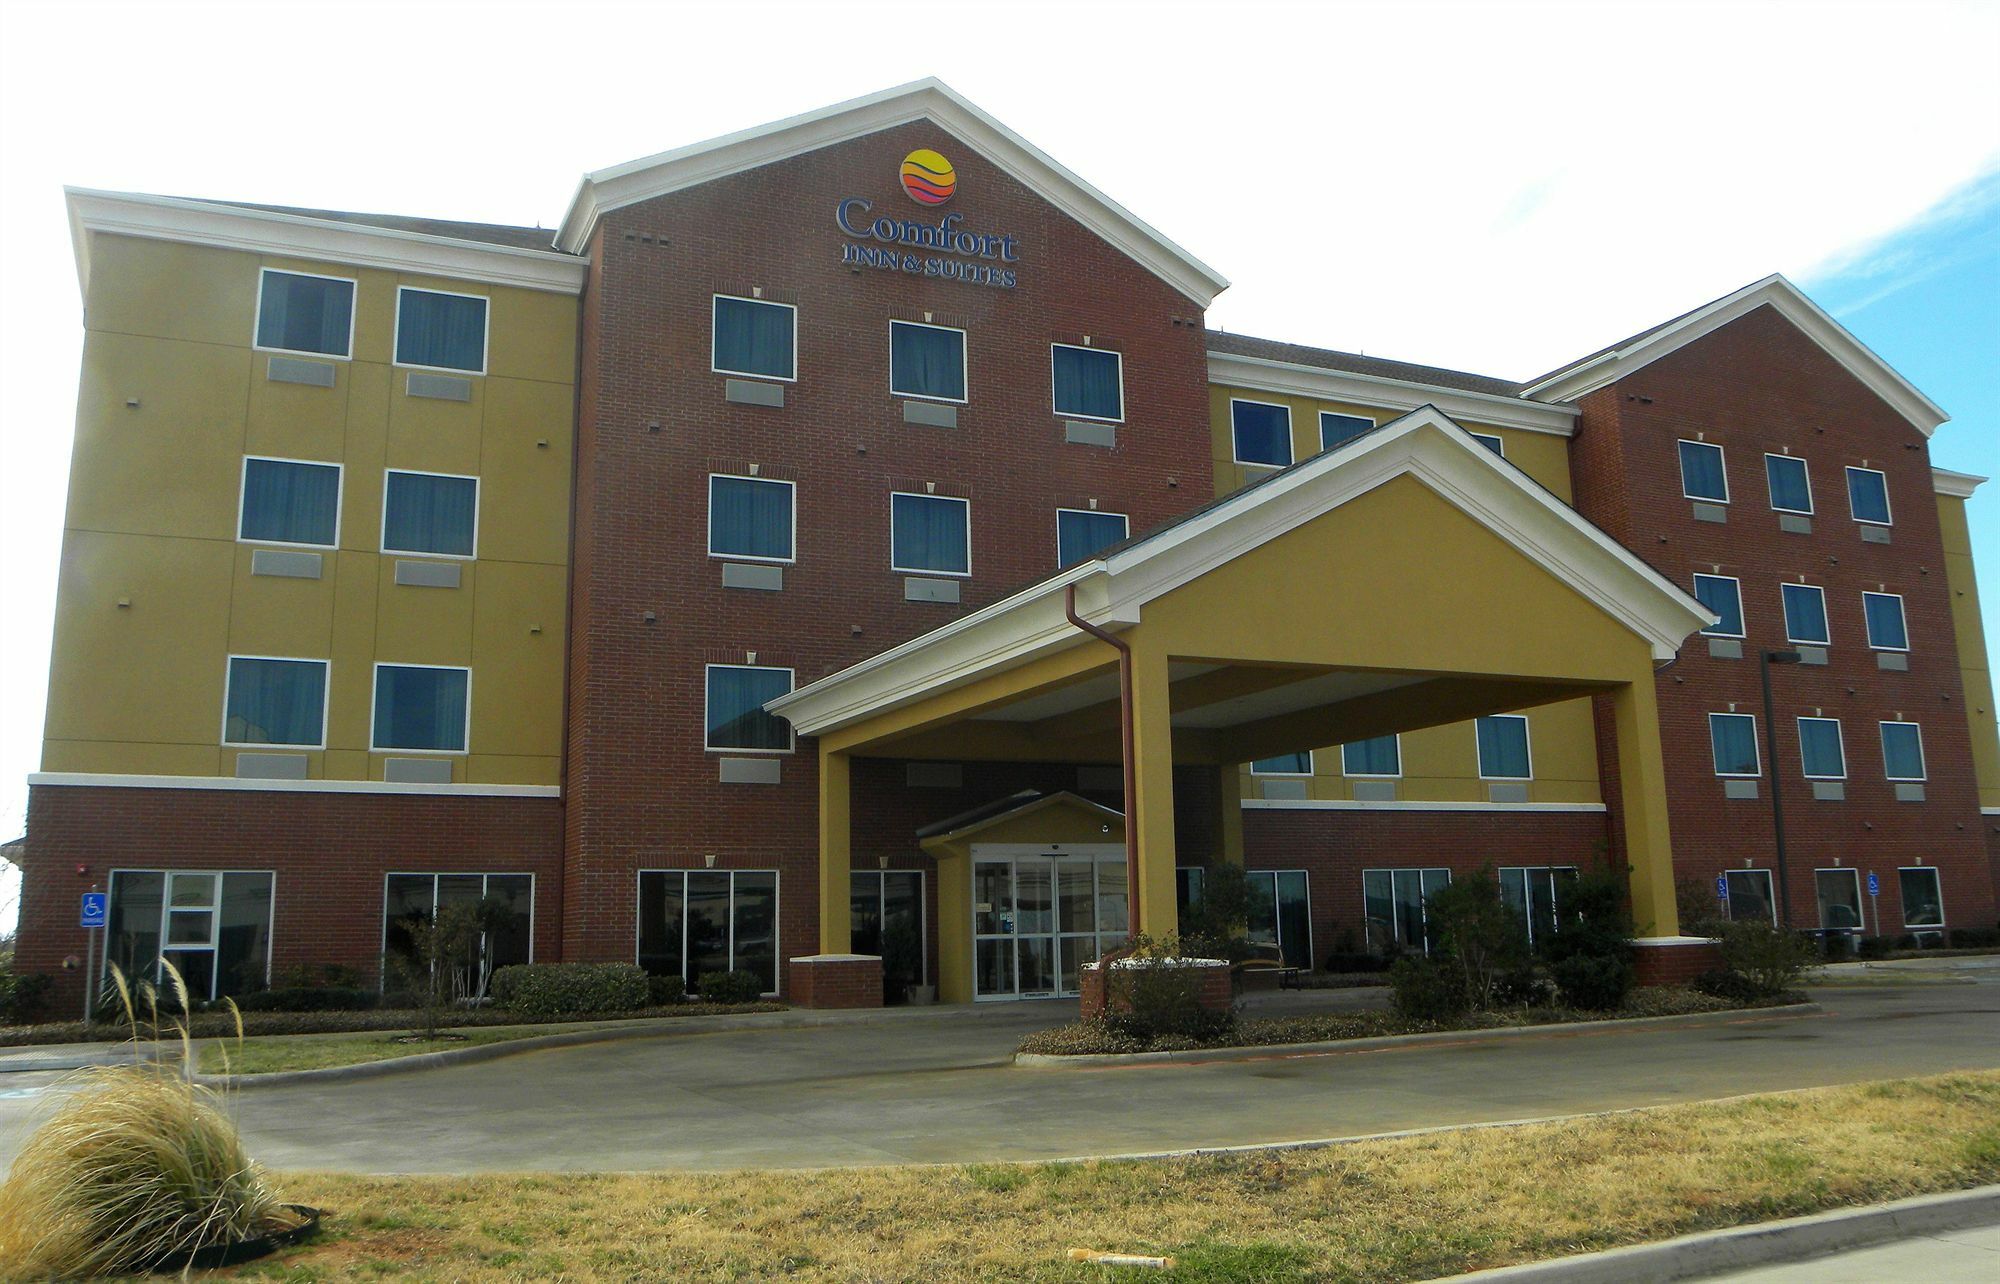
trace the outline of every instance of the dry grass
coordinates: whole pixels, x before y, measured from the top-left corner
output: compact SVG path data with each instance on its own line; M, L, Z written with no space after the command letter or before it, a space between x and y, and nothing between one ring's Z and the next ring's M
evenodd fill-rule
M1103 1270L1062 1260L1070 1246L1177 1254L1176 1281L1406 1281L2000 1180L2000 1072L1981 1072L1682 1106L1548 1125L1460 1131L1313 1151L1167 1161L678 1175L527 1175L439 1179L287 1175L289 1194L332 1210L324 1240L240 1273L241 1277L298 1280L398 1278L480 1282L560 1278L569 1281L802 1279L808 1281L1101 1280Z
M459 1036L435 1041L412 1040L407 1034L378 1032L354 1036L268 1036L244 1038L240 1043L205 1044L199 1051L199 1071L204 1074L254 1074L343 1066L545 1035L551 1032L543 1026L517 1026L482 1029L447 1030L443 1033Z

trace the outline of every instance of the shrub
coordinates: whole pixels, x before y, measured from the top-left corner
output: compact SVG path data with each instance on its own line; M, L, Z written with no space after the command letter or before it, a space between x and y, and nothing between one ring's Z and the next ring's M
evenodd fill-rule
M1327 956L1323 969L1329 973L1344 974L1385 971L1389 966L1390 960L1370 953L1337 951Z
M296 964L274 970L270 983L272 989L295 989L326 988L356 990L369 988L369 978L358 969L342 964L327 963L323 964Z
M1745 920L1723 924L1717 939L1725 970L1744 978L1758 995L1773 995L1798 987L1808 968L1819 962L1819 949L1812 936L1774 927L1766 922Z
M1843 962L1854 954L1856 946L1856 938L1847 931L1828 930L1820 933L1818 939L1821 955L1826 962Z
M1637 980L1632 953L1632 924L1625 908L1626 886L1624 880L1609 871L1593 871L1581 875L1561 892L1561 916L1555 931L1543 935L1539 951L1548 962L1558 997L1568 1007L1599 1012L1620 1006Z
M1227 861L1215 861L1204 866L1200 895L1187 914L1179 939L1191 953L1235 963L1250 957L1252 952L1247 941L1247 926L1252 896L1249 876L1243 866Z
M1960 928L1949 931L1949 943L1952 948L1964 948L1971 949L2000 947L2000 928Z
M624 963L556 963L515 965L498 969L491 978L491 993L495 1005L530 1016L583 1015L632 1011L646 1007L651 997L647 974L636 965Z
M1608 1011L1622 1006L1633 987L1634 975L1631 960L1605 955L1575 954L1551 965L1552 980L1560 1000L1565 1006L1584 1011Z
M279 1011L298 1012L371 1010L380 1005L382 996L373 990L356 988L336 988L328 986L310 986L268 989L241 996L237 1000L238 1007L245 1011Z
M1859 958L1865 960L1879 960L1888 958L1893 948L1906 948L1900 942L1884 936L1873 936L1860 939L1855 951ZM1906 937L1905 940L1914 940Z
M1405 955L1397 960L1389 970L1393 1007L1398 1014L1412 1021L1447 1023L1461 1018L1471 1007L1464 970L1444 960L1416 955Z
M1470 1010L1487 1011L1495 1004L1495 990L1502 977L1517 970L1527 959L1527 934L1521 918L1501 897L1497 877L1489 865L1474 877L1457 880L1431 894L1426 903L1426 918L1435 936L1437 960L1460 974L1460 992Z
M648 997L651 1006L668 1006L682 1001L686 996L686 985L684 977L678 974L666 975L651 974L647 977Z
M702 999L713 1003L732 1004L755 1002L764 993L765 983L758 973L742 970L720 973L703 973L697 979L697 991Z
M1752 1002L1767 996L1759 986L1743 973L1722 969L1705 971L1691 979L1690 987L1703 994L1722 999L1739 1002Z
M10 958L5 966L0 966L0 1025L26 1025L45 1014L53 984L49 975L38 973L21 974L12 970Z
M1215 1010L1201 1003L1205 977L1202 970L1173 965L1193 953L1179 938L1171 936L1156 941L1142 934L1128 940L1129 957L1107 965L1106 1007L1101 1022L1118 1035L1144 1043L1163 1038L1187 1040L1197 1044L1225 1041L1235 1028L1234 1009Z

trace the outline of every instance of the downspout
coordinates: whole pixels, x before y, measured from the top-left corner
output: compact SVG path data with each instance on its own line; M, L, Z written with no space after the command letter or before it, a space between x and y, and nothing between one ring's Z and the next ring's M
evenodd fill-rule
M1124 830L1128 893L1128 933L1135 936L1139 930L1140 885L1135 805L1136 783L1133 662L1130 644L1080 617L1076 609L1075 583L1066 586L1065 616L1072 625L1112 647L1119 656L1120 692L1120 728L1122 745Z

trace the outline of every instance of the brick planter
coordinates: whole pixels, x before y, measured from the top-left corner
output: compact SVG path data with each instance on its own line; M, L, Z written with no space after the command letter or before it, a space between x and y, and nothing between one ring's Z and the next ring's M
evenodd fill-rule
M789 997L795 1005L806 1008L835 1009L877 1008L883 1006L883 983L882 960L879 956L837 954L796 957L788 962Z
M1686 985L1694 976L1723 966L1718 944L1709 938L1671 938L1641 939L1635 942L1634 958L1637 971L1637 983L1641 986Z
M1227 1011L1233 1002L1231 970L1227 963L1219 960L1136 961L1120 958L1111 961L1110 969L1120 969L1143 966L1166 967L1200 973L1198 1000L1203 1008L1212 1011ZM1101 1016L1109 1005L1119 1010L1129 1009L1129 1003L1120 996L1107 996L1107 967L1101 961L1083 965L1080 975L1080 1017L1087 1020Z

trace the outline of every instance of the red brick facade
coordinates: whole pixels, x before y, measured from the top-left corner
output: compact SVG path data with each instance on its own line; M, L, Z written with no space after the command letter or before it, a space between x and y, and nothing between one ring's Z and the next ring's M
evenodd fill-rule
M1642 945L1636 950L1634 959L1637 983L1643 986L1685 985L1696 977L1721 966L1720 948L1711 943L1670 943Z
M1101 963L1085 964L1080 971L1079 1016L1087 1020L1102 1016L1105 1010L1122 1011L1131 1009L1129 992L1109 983L1121 970L1115 965L1108 969ZM1197 1001L1203 1009L1218 1012L1227 1011L1235 1001L1231 968L1220 960L1178 965L1199 973Z
M794 958L789 961L787 990L792 1001L804 1007L824 1009L853 1009L881 1007L883 999L883 971L881 958L868 956L820 956Z

